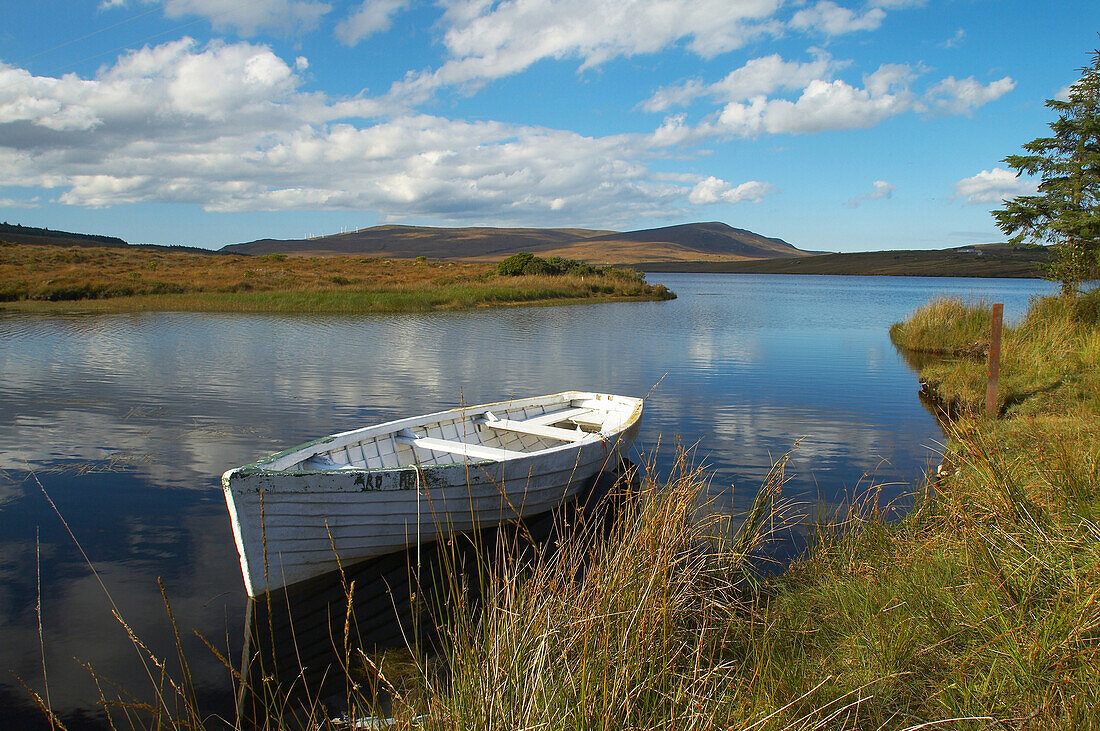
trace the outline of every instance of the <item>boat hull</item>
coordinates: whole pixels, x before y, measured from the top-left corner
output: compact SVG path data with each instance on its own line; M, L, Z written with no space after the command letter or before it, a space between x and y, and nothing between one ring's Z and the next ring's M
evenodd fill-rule
M616 467L629 448L639 427L640 400L635 417L627 421L618 432L559 448L545 449L500 460L467 460L444 464L421 464L385 469L271 470L253 466L228 471L223 477L223 487L238 549L247 592L251 597L331 571L341 566L435 540L451 532L490 526L551 510L592 483L603 469Z

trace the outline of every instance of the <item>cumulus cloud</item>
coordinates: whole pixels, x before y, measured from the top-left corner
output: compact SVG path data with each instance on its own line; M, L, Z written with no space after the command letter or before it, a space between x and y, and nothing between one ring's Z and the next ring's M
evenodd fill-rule
M1015 82L1009 76L985 85L971 77L959 80L949 76L920 92L913 88L923 69L901 64L884 64L863 78L862 87L834 77L834 72L849 65L820 52L815 60L807 63L789 62L776 55L754 59L711 85L694 80L660 90L642 105L647 111L660 111L674 104L685 104L704 95L726 104L712 117L692 128L681 114L668 119L654 135L654 144L679 144L712 136L756 137L762 134L798 134L871 127L893 116L909 112L932 112L942 114L965 114L1002 96L1014 88ZM795 98L770 95L792 91L799 92Z
M898 187L884 180L875 180L872 185L873 191L849 199L846 205L853 208L858 207L863 201L872 200L888 199L892 197L893 193Z
M994 203L998 204L1007 199L1022 195L1034 195L1037 191L1038 185L1035 181L1018 177L1016 173L1002 168L992 168L954 183L954 194L952 198L961 198L967 204Z
M968 114L974 109L997 99L1014 89L1015 81L1009 77L1004 77L987 85L983 85L972 77L956 80L953 76L949 76L930 88L925 94L923 102L931 111L946 114Z
M853 32L878 29L887 14L881 7L871 7L861 15L850 9L842 7L829 0L821 0L814 6L800 10L793 15L790 22L791 27L801 31L816 32L831 36L841 35Z
M779 192L772 184L754 180L743 183L735 187L728 182L713 176L710 176L698 182L692 189L688 197L690 203L698 205L714 204L719 202L736 203L747 201L757 203L767 196Z
M786 61L778 54L752 59L743 66L732 71L719 81L709 84L694 80L660 89L641 106L647 112L658 112L677 105L685 105L702 96L707 96L718 102L727 102L748 99L758 95L767 95L782 90L790 91L802 89L812 80L825 78L846 64L836 62L826 53L819 51L814 61L804 63L793 61Z
M354 45L372 35L389 29L394 15L408 6L410 0L363 0L357 10L336 26L335 33L339 41L346 45Z
M908 87L912 74L909 67L901 65L884 65L864 79L864 88L858 88L840 80L831 81L816 79L810 82L796 100L769 99L762 95L754 97L746 103L734 102L726 105L710 128L713 133L749 137L767 133L812 133L831 130L871 127L887 118L911 109L915 100Z
M444 0L443 42L450 59L434 71L413 74L393 87L394 96L418 99L445 85L478 83L517 73L544 59L579 59L581 69L592 68L617 57L657 52L674 43L685 42L688 50L707 58L741 47L753 39L781 33L781 24L773 18L783 0L537 0L507 0L496 4L480 0Z
M372 210L387 218L428 217L444 220L542 223L551 218L578 224L614 225L650 216L679 214L696 189L700 177L667 178L651 171L646 162L654 153L648 136L589 137L568 131L493 122L471 122L385 109L377 99L339 98L303 91L300 71L309 65L304 58L289 64L263 45L213 43L203 46L187 39L129 53L91 78L34 76L25 70L0 64L0 162L7 186L57 188L61 203L93 207L150 201L189 202L214 211L310 209ZM736 188L727 183L713 194L729 201L759 199L767 190L756 181Z

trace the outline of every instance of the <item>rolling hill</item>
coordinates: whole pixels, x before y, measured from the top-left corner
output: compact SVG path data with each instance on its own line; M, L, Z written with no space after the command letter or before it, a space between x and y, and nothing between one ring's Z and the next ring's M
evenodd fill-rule
M442 228L407 226L379 226L346 233L309 239L282 240L266 239L223 247L222 252L243 254L356 255L408 258L419 256L444 260L498 261L521 251L528 251L543 256L560 256L603 264L633 264L639 262L733 261L747 259L802 256L808 254L779 239L766 237L717 222L689 224L628 232L573 229Z

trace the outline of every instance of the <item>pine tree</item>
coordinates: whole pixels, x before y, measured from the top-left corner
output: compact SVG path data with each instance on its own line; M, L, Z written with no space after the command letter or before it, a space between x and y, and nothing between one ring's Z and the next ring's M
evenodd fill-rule
M1005 203L1004 209L992 212L1000 229L1016 243L1025 240L1050 243L1053 257L1047 273L1048 278L1061 282L1063 295L1072 296L1082 282L1096 277L1100 247L1100 50L1093 52L1091 65L1080 70L1081 76L1069 89L1068 100L1049 99L1045 105L1058 113L1058 119L1049 125L1054 136L1038 138L1022 146L1029 154L1008 156L1003 161L1022 174L1039 176L1041 181L1036 195L1018 197Z

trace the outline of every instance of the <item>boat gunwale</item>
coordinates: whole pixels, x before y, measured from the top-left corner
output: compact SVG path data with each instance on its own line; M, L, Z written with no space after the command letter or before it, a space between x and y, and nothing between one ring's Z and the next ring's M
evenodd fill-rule
M223 489L229 491L231 478L255 475L292 475L296 476L346 474L350 475L418 470L424 472L448 468L499 463L510 463L579 448L598 441L608 441L628 430L640 419L644 398L588 391L564 391L559 393L466 406L380 423L337 433L299 444L243 466L227 470L222 476ZM346 446L356 442L349 438L345 444L339 440L362 435L361 442L373 435L368 432L378 431L378 436L397 433L402 429L454 419L464 419L477 416L493 409L515 409L538 405L542 402L559 398L564 405L576 400L605 400L628 404L632 407L628 416L610 433L596 432L581 440L562 444L504 459L467 459L459 462L389 467L368 467L346 466L329 469L305 469L289 472L286 467L301 463L322 451L313 449L321 445ZM284 467L272 468L271 464L302 454L302 458L287 463Z

